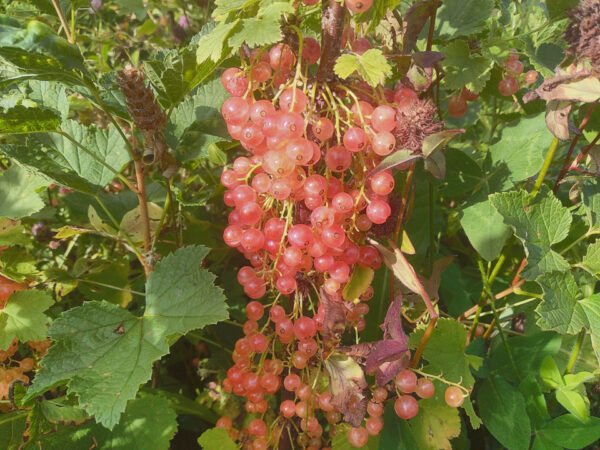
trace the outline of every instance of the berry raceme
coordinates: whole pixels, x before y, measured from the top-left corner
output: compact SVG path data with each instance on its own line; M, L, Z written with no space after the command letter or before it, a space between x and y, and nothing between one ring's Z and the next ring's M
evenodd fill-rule
M250 300L246 308L247 321L243 327L245 336L236 342L233 363L223 383L224 390L246 398L245 409L249 414L266 412L268 395L286 394L279 407L280 417L264 428L265 423L252 421L241 434L230 425L224 426L233 437L256 446L274 446L287 420L297 417L301 419L298 439L319 448L330 439L322 434L342 419L339 411L332 406L330 392L315 390L314 370L324 349L321 333L326 312L319 296L321 289L335 302L339 302L346 314L346 325L361 331L365 326L364 316L370 311L366 302L374 295L371 286L355 304L343 300L342 292L357 266L378 269L383 261L379 252L365 240L372 225L384 224L393 213L388 198L394 188L394 178L389 170L370 174L383 158L395 150L397 127L405 125L396 116L406 113L402 120L409 120L413 106L423 103L411 89L400 85L389 104L374 90L361 84L357 91L342 85L331 91L315 89L311 81L302 75L306 66L318 62L320 53L318 41L303 40L302 58L297 58L291 48L284 44L252 51L242 68L227 69L222 76L222 84L231 96L223 103L222 112L230 134L248 153L235 159L233 166L222 173L221 181L226 190L223 202L232 209L223 236L225 243L241 252L249 262L238 271L237 278ZM352 428L348 436L351 443L359 444L382 429L383 404L388 392L384 389L373 396L365 426ZM347 7L368 9L370 2L347 2ZM267 295L275 298L268 309L258 300ZM368 42L353 40L355 47L366 50Z

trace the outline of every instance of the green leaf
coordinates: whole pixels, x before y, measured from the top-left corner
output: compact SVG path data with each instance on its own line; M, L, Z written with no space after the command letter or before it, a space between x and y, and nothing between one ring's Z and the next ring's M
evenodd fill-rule
M579 303L583 311L587 318L589 330L590 330L592 346L596 355L598 361L600 362L600 294L595 294L580 301Z
M12 411L14 412L5 413L0 416L0 442L3 442L6 450L19 450L23 442L23 436L26 426L26 419L27 415L25 411Z
M44 204L37 192L41 188L48 185L46 181L17 165L13 165L0 175L0 217L15 219L29 216L43 208Z
M188 47L180 51L172 50L159 54L158 58L144 63L144 71L150 81L157 91L162 104L166 107L172 107L176 105L191 91L199 85L212 74L221 61L214 62L210 60L198 64L196 58L195 51Z
M378 450L412 450L418 448L410 426L408 421L399 418L394 410L392 402L388 402L387 406L384 413L384 426L380 434L380 438Z
M600 239L588 246L586 253L580 265L594 275L600 274Z
M49 308L54 302L51 296L45 292L33 290L22 291L14 292L8 299L5 305L4 309L0 310L0 350L6 350L15 337L24 342L29 341L39 341L46 338L46 325L48 322L48 318L43 312Z
M446 171L445 184L443 191L445 195L454 196L465 195L465 193L471 192L483 177L482 171L478 164L470 157L460 150L449 148L445 151L446 163Z
M223 87L219 77L216 77L197 89L194 95L188 97L174 109L167 124L167 142L176 152L180 161L184 162L201 158L207 158L209 147L218 142L228 141L230 138L227 132L226 125L221 115L220 110L222 103L230 96Z
M145 395L130 401L118 424L117 423L111 432L102 426L91 422L78 426L59 426L56 431L40 436L40 448L55 449L86 450L92 448L100 450L169 450L170 442L177 430L176 412L170 407L168 400L156 395Z
M554 360L551 356L547 356L543 361L540 371L540 376L542 380L550 387L555 388L564 385L563 379Z
M146 286L146 310L144 317L153 321L153 325L157 327L167 326L166 335L177 333L184 333L190 330L200 328L227 318L228 316L225 298L221 289L214 286L215 276L206 270L201 268L202 262L210 250L202 246L189 246L169 255L160 262L149 276ZM168 297L171 301L164 301Z
M17 105L7 110L0 112L0 134L12 134L35 133L58 130L59 125L59 117L56 112L50 109L41 107L29 108L21 105Z
M232 50L235 51L244 43L253 48L262 46L280 41L283 37L280 27L280 20L282 15L292 13L295 11L292 5L286 2L275 2L265 7L261 7L256 16L242 20L239 30L229 38L228 43Z
M525 449L529 447L531 436L531 425L527 414L525 401L522 394L518 390L498 376L493 376L483 381L478 391L477 398L480 414L484 424L491 434L505 447L509 449Z
M68 43L65 39L55 34L51 27L42 22L35 20L31 20L26 25L15 21L10 25L0 24L0 56L26 74L30 74L45 80L54 80L69 83L77 84L81 83L81 75L88 76L81 53L76 45Z
M30 91L28 95L30 99L34 100L41 107L53 109L59 113L61 119L64 120L68 117L69 109L69 102L66 94L66 90L64 86L54 82L31 80L29 83L29 87Z
M62 122L61 128L63 133L67 134L70 138L56 133L48 135L46 141L54 152L54 160L63 167L73 171L82 178L95 185L102 187L109 183L130 159L126 144L116 128L111 125L105 129L93 127L87 127L72 120Z
M225 47L225 42L230 34L240 21L240 19L236 19L235 21L229 23L223 22L219 23L210 33L203 36L199 39L196 55L198 65L210 58L211 61L218 63L223 58L228 56L231 50L229 47Z
M348 78L356 70L358 75L372 87L382 84L386 78L392 75L392 70L381 50L377 49L370 49L361 55L353 54L345 54L340 56L336 61L334 68L334 72L341 78Z
M0 218L0 245L4 246L7 245L22 245L27 243L28 241L27 235L25 233L25 229L20 221L16 221L6 218Z
M596 417L591 417L584 424L576 417L569 414L565 414L554 419L541 429L537 431L537 434L562 447L569 449L579 449L595 443L600 439L600 418Z
M561 347L561 336L553 332L542 332L525 336L519 336L511 337L507 342L510 352L522 378L531 375L537 377L543 360L547 355L556 355ZM516 377L509 358L503 345L500 345L492 350L489 363L490 371L509 380L518 381Z
M562 256L551 249L552 245L560 242L567 237L572 219L571 214L547 188L543 188L541 193L533 199L525 190L494 194L490 197L491 203L504 218L504 222L513 228L515 234L523 243L527 257L527 265L522 275L525 279L534 279L546 272L567 270L569 266Z
M514 182L524 180L538 173L544 162L545 153L553 138L552 134L547 131L545 124L544 113L525 118L509 123L503 130L501 139L490 147L490 152L492 163L496 164L504 163L510 172L509 177Z
M24 139L23 145L0 145L0 149L6 154L17 161L24 166L30 171L43 176L49 180L48 185L52 182L64 186L83 192L90 194L94 194L95 190L88 181L78 175L72 170L67 169L62 163L64 162L62 155L56 153L55 148L46 146L40 141L38 137Z
M438 11L437 17L436 34L436 38L451 39L460 36L467 36L475 33L481 30L485 27L485 22L491 15L494 5L494 0L446 0Z
M564 388L559 388L556 392L556 399L564 408L583 422L587 421L590 417L590 406L589 401L585 393L585 391L581 392Z
M238 446L234 443L229 435L225 429L221 428L211 428L204 432L198 439L198 444L200 444L201 448L208 450L214 449L217 450L237 450Z
M216 0L215 3L216 7L212 14L213 18L219 18L231 12L238 11L247 7L251 6L260 0Z
M396 8L397 5L401 3L401 0L380 0L373 2L373 4L366 12L358 14L354 17L355 21L358 23L368 22L368 27L365 33L369 33L374 30L385 17L388 12Z
M358 70L359 64L359 55L347 53L342 55L338 57L335 64L334 69L335 74L341 78L346 79L353 73Z
M465 86L474 93L478 93L482 91L486 83L490 78L493 61L481 56L471 56L467 41L457 40L448 44L440 50L446 57L442 63L446 72L444 79L444 83L448 89L455 90L460 89Z
M418 413L410 422L412 433L417 443L417 448L434 450L441 449L448 449L452 448L450 440L460 435L461 425L458 410L447 405L444 399L445 385L435 380L435 391L434 396L428 399L421 399L419 402L419 409Z
M68 310L52 323L49 333L54 343L42 361L42 365L28 394L29 399L52 387L66 383L70 392L77 395L80 405L100 423L112 430L125 408L127 401L135 397L140 385L150 379L152 362L168 353L167 338L228 318L224 297L220 288L214 286L215 276L202 268L202 261L208 252L204 246L189 246L178 250L158 263L146 282L146 311L142 317L136 317L126 310L105 302L89 301L78 307Z
M478 416L475 411L471 400L469 397L465 398L462 406L469 419L472 429L478 430L483 423L479 416Z
M532 374L528 374L519 385L519 389L525 399L527 412L534 429L538 429L550 419L547 403L536 376Z
M488 196L493 193L503 191L510 186L508 179L508 170L504 164L492 165L486 161L481 178L476 189L471 194L461 213L460 222L471 244L484 259L491 261L498 257L506 241L510 236L510 228L503 222L502 217L491 204Z
M472 205L465 208L462 213L461 224L471 243L478 253L486 260L491 261L495 259L500 253L506 241L510 235L510 230L502 221L502 217L492 205L490 201L486 200Z
M25 251L21 248L16 246L12 246L9 248L4 250L0 255L0 273L11 280L18 282L23 282L29 279L34 279L37 274L39 273L36 267L36 258Z
M463 325L451 319L445 319L443 318L438 320L437 325L433 332L423 353L423 358L430 364L423 370L433 375L441 375L447 380L453 382L458 383L467 388L473 387L474 379L470 371L470 358L480 359L472 354L468 358L465 352L465 345L467 337L467 332ZM415 348L419 343L424 333L424 329L418 329L409 336L409 345Z
M580 291L571 272L552 272L541 275L537 280L544 292L543 300L536 309L540 317L537 322L543 330L552 330L562 333L576 334L588 323L584 312L578 301L581 297Z

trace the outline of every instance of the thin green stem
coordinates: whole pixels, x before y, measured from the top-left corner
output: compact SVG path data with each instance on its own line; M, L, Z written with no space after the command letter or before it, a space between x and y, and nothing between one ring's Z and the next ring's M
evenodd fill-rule
M485 304L486 292L486 285L491 287L495 279L501 268L506 260L506 253L510 246L506 246L504 252L500 256L497 261L488 279L485 273L482 273L482 277L484 281L484 286L481 293L470 334L470 340L474 339L477 326L479 324L479 320L482 309ZM493 295L492 300L493 302Z
M515 362L511 351L505 336L495 304L495 299L490 287L489 278L486 277L485 271L482 260L480 257L478 260L478 265L482 279L484 283L484 288L489 298L491 307L495 318L495 323L502 341L509 360L511 365L518 380L520 380L520 375Z
M567 365L565 369L564 375L571 373L578 359L582 346L586 333L586 329L582 329L578 335L574 346L571 352Z
M145 297L146 294L142 292L122 288L104 283L99 282L86 279L78 279L79 282L83 282L86 283L100 286L120 291Z
M554 138L549 148L544 161L543 165L537 178L531 193L531 197L535 197L541 188L542 184L551 164L560 141L556 138Z

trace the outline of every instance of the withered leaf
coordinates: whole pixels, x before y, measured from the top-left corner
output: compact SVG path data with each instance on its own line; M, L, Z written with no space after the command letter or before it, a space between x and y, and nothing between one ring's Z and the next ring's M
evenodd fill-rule
M345 421L355 427L357 427L361 425L366 414L367 400L364 391L367 387L363 371L353 358L347 355L334 354L324 361L325 367L329 377L329 390L332 396L331 402L344 416Z

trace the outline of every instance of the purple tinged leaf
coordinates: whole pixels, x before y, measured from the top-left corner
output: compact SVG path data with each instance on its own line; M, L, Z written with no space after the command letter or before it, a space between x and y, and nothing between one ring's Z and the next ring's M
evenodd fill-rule
M449 130L445 130L432 134L428 136L423 140L422 151L424 156L428 157L437 150L443 148L450 140L456 136L465 132L465 129L453 129Z
M371 351L365 363L367 373L371 373L376 372L376 380L379 385L384 385L392 379L402 370L407 367L410 361L410 352L407 345L408 339L402 328L401 317L401 312L402 300L398 297L389 307L382 327L384 332L384 339L377 342Z
M441 280L441 273L451 264L455 257L454 255L448 255L434 262L431 275L429 279L425 279L423 283L426 291L431 298L438 298L438 293Z
M413 61L418 65L424 68L434 68L436 65L438 63L445 59L445 55L439 52L431 51L423 51L421 52L415 52L412 56Z
M391 339L401 341L406 345L407 337L402 328L401 311L402 313L402 302L401 298L398 298L392 302L387 311L383 326L384 335L384 339Z
M419 35L430 17L432 16L435 10L435 6L433 0L427 0L416 3L408 9L405 15L406 19L406 30L404 36L403 47L404 53L408 53L412 50L416 43Z
M405 149L400 149L389 155L385 157L377 167L370 172L369 176L375 175L375 174L380 172L400 165L409 163L422 158L422 155L413 153L412 151Z
M378 242L372 239L369 239L369 243L375 247L380 253L384 262L392 272L395 277L413 292L422 296L426 293L413 267L406 259L400 250L396 248L392 251Z

